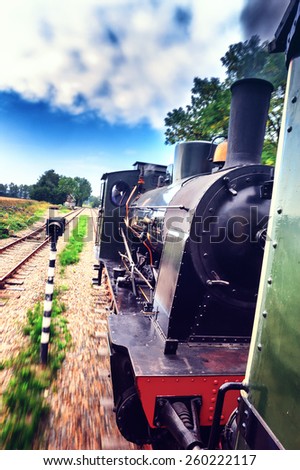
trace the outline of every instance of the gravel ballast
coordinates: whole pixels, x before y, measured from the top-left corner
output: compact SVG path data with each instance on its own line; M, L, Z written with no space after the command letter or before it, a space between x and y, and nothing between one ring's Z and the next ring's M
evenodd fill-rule
M45 399L51 411L40 429L34 445L35 450L86 450L109 449L135 449L134 445L127 442L120 434L115 424L115 416L113 410L112 391L109 373L109 356L106 335L107 310L108 300L106 286L92 287L93 267L95 261L94 254L93 225L90 217L89 231L78 264L67 266L61 275L58 263L55 274L55 286L63 286L68 289L60 296L67 308L64 314L68 321L68 328L72 339L63 364L49 390L44 393ZM20 348L27 340L22 334L22 329L28 308L32 308L37 301L43 299L48 266L49 249L41 252L38 265L34 267L35 273L24 280L24 291L19 299L12 299L0 310L1 332L0 353L7 359L17 354ZM0 393L4 390L10 375L10 369L4 369L0 374ZM58 249L62 249L65 243L62 237L59 242ZM90 210L84 212L90 216Z

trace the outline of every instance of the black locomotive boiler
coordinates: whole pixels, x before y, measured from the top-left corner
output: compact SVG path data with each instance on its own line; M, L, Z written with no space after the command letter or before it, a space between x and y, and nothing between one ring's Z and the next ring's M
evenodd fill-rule
M226 162L223 167L213 161L214 144L206 142L191 142L178 144L172 173L161 166L141 164L138 169L103 175L102 203L99 213L97 248L99 279L105 266L112 295L112 312L108 320L108 333L111 356L111 372L117 423L120 431L126 439L140 445L149 445L157 449L190 449L207 447L210 435L219 425L223 429L237 403L237 391L227 393L219 423L212 425L218 391L224 383L240 383L244 377L252 328L270 204L273 168L261 164L261 155L272 85L267 81L256 79L244 79L233 84ZM219 445L226 448L228 444L224 436Z

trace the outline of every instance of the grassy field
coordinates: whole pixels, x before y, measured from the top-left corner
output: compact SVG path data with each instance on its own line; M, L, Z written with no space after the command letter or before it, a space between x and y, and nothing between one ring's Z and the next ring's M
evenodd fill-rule
M49 205L49 203L23 199L19 199L3 197L0 197L0 238L5 238L29 226L41 218L45 213Z

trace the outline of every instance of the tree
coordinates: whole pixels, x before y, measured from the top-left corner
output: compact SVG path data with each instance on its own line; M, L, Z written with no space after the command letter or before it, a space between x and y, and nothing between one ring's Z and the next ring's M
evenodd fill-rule
M165 133L167 144L173 144L182 140L210 140L215 136L219 134L227 134L228 127L230 100L230 92L228 87L217 78L203 79L196 77L194 80L194 85L191 91L191 104L186 106L186 110L180 107L168 113L165 122L167 129Z
M76 201L76 205L81 206L84 201L88 199L91 194L92 190L91 185L87 179L85 178L75 177L74 180L76 184L76 186L73 192L74 197L75 195Z
M279 88L285 89L285 86L287 73L284 61L284 54L270 54L268 51L268 42L266 41L261 44L259 36L255 35L248 40L231 45L229 49L221 59L222 65L226 67L226 74L230 84L239 79L252 77L265 79L270 81L273 85L275 90Z
M23 195L19 196L25 199L28 199L29 197L31 186L29 185L22 185L22 194Z
M30 187L30 198L37 200L41 200L57 204L63 204L66 200L68 194L73 194L76 199L78 205L82 205L82 202L89 198L92 190L90 183L84 178L77 177L73 178L59 175L53 170L48 170L38 179L37 183Z
M21 184L22 185L17 185L13 182L8 185L6 184L0 184L0 196L12 197L19 198L27 199L29 198L30 186Z
M8 186L8 196L14 198L18 198L19 194L19 187L15 184L14 183L10 183Z
M6 196L7 194L7 184L0 184L0 196Z
M89 205L93 208L97 208L99 207L101 202L100 197L101 196L95 197L97 196L90 196L89 201Z
M191 91L191 104L187 105L185 109L181 107L168 113L165 119L165 129L166 144L172 144L184 140L203 140L210 139L220 134L227 134L228 128L231 96L230 87L235 80L251 77L263 78L273 82L274 90L272 95L269 114L267 123L266 138L263 155L264 161L274 162L280 127L287 71L285 67L283 54L269 54L267 47L267 42L260 43L260 37L252 36L249 40L231 45L221 61L226 70L227 78L222 82L217 78L206 79L194 78L194 85Z
M47 171L38 179L37 183L32 186L30 190L30 195L31 199L53 203L59 203L58 192L58 188L60 176L52 169Z
M227 68L227 76L230 84L239 79L251 77L260 78L268 80L273 84L274 90L271 100L266 132L266 145L268 149L265 148L266 153L274 152L276 148L279 136L284 97L287 75L287 71L285 65L284 54L270 54L268 51L268 42L260 43L260 36L254 35L247 41L231 45L225 55L221 59L222 64Z
M74 194L75 190L76 190L77 184L74 178L64 176L60 176L59 182L58 185L58 198L61 204L63 204L66 200L68 195Z
M18 197L24 199L28 199L29 197L30 190L30 186L29 185L25 185L21 184L18 188Z

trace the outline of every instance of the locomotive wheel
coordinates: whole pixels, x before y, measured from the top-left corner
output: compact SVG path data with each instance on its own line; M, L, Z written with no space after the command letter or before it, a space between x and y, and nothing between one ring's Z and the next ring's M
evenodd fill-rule
M239 410L235 409L230 416L225 426L222 437L222 445L223 449L228 450L234 450L234 446L237 441L237 434L238 430L237 427L237 419L238 411Z
M116 417L117 425L122 435L129 441L139 445L147 444L151 443L150 430L142 405L135 386L132 386L121 395L116 407Z
M117 351L112 346L110 359L111 365L111 374L113 386L114 401L115 407L119 403L121 398L126 391L133 386L134 382L134 375L132 369L131 362L127 352L126 353Z

